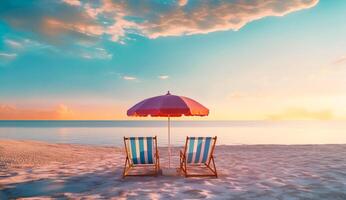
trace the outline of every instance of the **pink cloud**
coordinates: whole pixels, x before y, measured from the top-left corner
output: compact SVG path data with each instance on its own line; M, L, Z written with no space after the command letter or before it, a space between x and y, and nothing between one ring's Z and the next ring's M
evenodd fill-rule
M346 63L346 56L343 56L339 58L333 62L333 63L337 65L340 64Z
M217 31L238 30L250 22L259 19L270 16L283 16L289 13L296 11L313 7L318 3L318 0L292 0L282 1L276 0L248 1L244 0L234 1L223 1L218 4L213 4L212 2L200 1L190 9L183 8L189 2L186 0L177 0L178 6L172 6L165 11L159 9L155 9L155 4L151 2L143 3L140 8L122 1L115 3L109 0L104 0L102 5L98 8L92 8L89 4L85 8L85 12L96 19L99 16L107 17L115 21L114 23L105 27L104 34L110 35L113 41L119 41L130 32L140 34L152 39L168 36L175 36L199 34L205 34ZM128 15L142 20L134 22L128 19Z
M87 22L79 21L78 20L74 21L67 22L59 19L51 18L45 18L44 17L42 26L43 32L49 35L56 35L71 32L77 32L88 35L94 36L98 36L103 35L104 31L103 27L97 24Z
M181 6L185 6L188 2L188 0L178 0L178 4Z
M21 107L17 107L13 105L7 104L0 104L0 120L72 120L93 120L118 119L122 118L127 115L123 113L124 108L120 106L111 104L93 105L88 105L87 107L79 105L74 105L72 110L69 106L64 104L60 104L49 108L43 108Z
M296 11L313 7L318 3L318 0L309 0L305 1L301 0L275 1L270 0L256 1L245 1L240 0L235 2L231 1L224 1L217 5L210 4L202 1L198 6L188 12L187 12L181 6L172 11L167 13L156 13L156 18L148 21L141 25L141 31L150 38L155 38L169 36L189 35L200 34L206 34L211 32L231 30L238 30L250 22L269 16L283 16L289 13Z
M62 0L63 2L68 4L72 6L80 6L81 4L82 3L78 0Z
M144 1L139 4L130 1L118 0L101 0L98 4L91 0L81 2L77 0L63 0L64 4L50 3L58 9L43 10L39 7L35 8L38 14L31 17L26 14L22 14L7 12L3 18L13 26L37 32L42 35L52 38L61 38L61 35L76 35L76 33L87 36L98 38L104 37L116 42L124 43L129 34L136 34L153 39L160 37L202 34L219 31L238 30L250 22L271 16L283 16L292 12L310 8L317 4L319 0L272 0L250 1L246 0L228 1L219 1L219 4L212 1L196 1L192 4L187 0L177 0L170 4L156 1Z
M114 3L109 0L104 0L102 5L98 8L93 8L88 3L85 7L85 12L94 18L98 16L107 17L115 21L114 23L104 28L104 34L110 35L113 41L119 41L130 31L143 35L149 38L154 39L159 37L204 34L217 31L238 30L250 22L259 19L270 16L283 16L289 13L296 11L313 7L318 3L318 0L293 0L281 1L277 0L249 1L242 0L238 1L223 1L218 4L213 4L207 1L199 1L192 9L185 9L184 6L189 2L186 0L181 0L177 1L179 6L173 6L165 11L157 10L154 3L145 3L141 4L141 9L138 8L125 2L118 2ZM133 16L140 19L140 22L130 21L127 16Z
M17 108L16 106L5 104L0 104L0 120L53 120L68 119L72 119L74 116L74 112L69 108L66 105L62 104L58 105L56 108L43 110L45 109L25 108Z

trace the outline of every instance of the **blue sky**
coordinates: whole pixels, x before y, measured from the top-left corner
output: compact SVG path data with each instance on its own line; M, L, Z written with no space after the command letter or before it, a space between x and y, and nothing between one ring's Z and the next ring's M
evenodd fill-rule
M250 1L143 1L137 4L133 1L98 1L59 0L55 1L3 1L0 6L0 119L126 119L126 110L136 102L147 97L163 94L168 90L175 94L192 97L207 106L211 111L210 119L238 120L261 119L346 119L345 75L346 57L346 11L346 2L341 0L329 1L302 0L276 1L269 3L265 0L254 3Z

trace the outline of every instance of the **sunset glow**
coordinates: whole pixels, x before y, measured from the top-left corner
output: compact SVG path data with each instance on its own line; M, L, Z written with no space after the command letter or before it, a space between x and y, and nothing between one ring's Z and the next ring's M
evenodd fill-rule
M346 120L346 114L346 25L346 1L291 0L286 3L266 1L241 1L214 3L187 1L147 1L139 5L126 1L101 0L92 2L75 0L41 2L3 1L0 6L0 120L32 119L67 120L104 120L127 119L126 110L138 101L151 96L163 95L169 90L174 94L186 96L197 99L211 110L208 120Z

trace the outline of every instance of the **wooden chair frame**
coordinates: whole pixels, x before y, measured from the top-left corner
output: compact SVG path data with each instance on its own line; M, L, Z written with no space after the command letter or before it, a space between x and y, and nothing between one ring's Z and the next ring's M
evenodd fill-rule
M211 139L214 141L212 144L213 145L211 150L210 157L208 163L196 164L190 164L186 162L187 144L190 137L187 137L186 140L184 150L180 150L180 170L184 173L185 177L213 177L217 178L218 176L215 163L213 154L217 138L216 136ZM209 174L189 174L188 171L188 167L192 167L197 165L201 166L202 165L204 164L206 168L210 170L211 173Z
M134 164L130 162L129 153L127 147L126 141L130 139L129 137L124 137L124 142L126 155L125 164L122 177L124 178L127 176L157 176L159 172L160 168L159 156L157 142L157 137L155 136L154 135L153 139L155 142L155 147L154 160L155 160L154 164ZM136 167L152 167L155 169L155 173L139 174L129 174L130 170Z

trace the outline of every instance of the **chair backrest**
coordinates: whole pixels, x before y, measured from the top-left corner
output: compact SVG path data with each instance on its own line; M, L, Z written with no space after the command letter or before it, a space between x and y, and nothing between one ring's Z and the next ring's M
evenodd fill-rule
M124 140L126 152L131 164L154 164L155 162L155 158L154 158L157 148L156 136L154 137L124 137Z
M216 137L187 137L187 138L185 146L185 151L186 159L187 163L208 163L213 152L215 145L216 141Z

